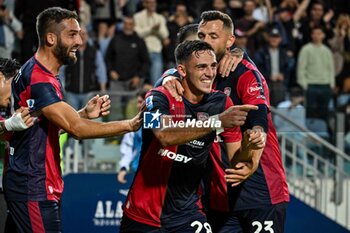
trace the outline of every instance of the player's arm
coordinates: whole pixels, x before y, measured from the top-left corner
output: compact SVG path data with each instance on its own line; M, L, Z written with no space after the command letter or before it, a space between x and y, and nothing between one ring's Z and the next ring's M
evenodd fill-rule
M238 86L239 94L241 98L243 103L248 104L253 104L258 107L258 111L252 111L248 114L247 118L247 122L252 126L252 132L255 132L258 137L262 137L265 143L266 142L266 134L268 130L268 106L267 99L265 95L265 91L269 91L264 88L267 85L264 85L265 80L260 75L258 72L254 73L250 71L243 75L240 79ZM226 181L232 183L232 186L237 186L244 180L251 176L256 170L258 168L260 159L265 146L265 144L262 147L253 151L250 162L240 162L237 156L234 162L234 167L230 169L226 169Z
M248 131L244 132L243 139L240 146L238 150L230 144L226 144L227 150L229 153L228 152L229 160L233 166L231 167L235 167L237 163L242 162L251 162L253 158L255 159L259 159L262 153L263 149L265 145L265 139L266 135L263 132L254 130L246 130Z
M158 140L159 140L163 147L174 145L180 145L201 137L202 137L214 131L216 129L208 128L195 128L197 127L189 128L169 127L165 127L161 126L161 129L155 129L153 130L154 134ZM172 118L172 117L168 115L164 115L162 116L161 117L161 122L165 122L163 121L170 122Z
M136 116L132 119L128 120L117 121L107 122L97 122L85 119L80 117L78 113L69 105L62 101L48 105L40 110L43 115L50 121L73 136L74 138L79 139L96 138L109 137L126 133L132 131L136 131L140 126L142 119L140 118L141 112Z
M225 177L226 181L232 185L232 186L236 186L251 176L255 172L258 167L259 162L262 151L265 145L265 135L260 132L252 130L247 130L244 134L242 142L226 143L226 149L229 161L230 161L232 168L225 170L226 174Z
M154 133L163 146L179 145L197 139L206 135L212 132L221 129L209 128L200 128L192 127L194 128L171 127L161 127L161 129L154 130ZM221 122L221 128L230 128L238 126L243 125L245 121L247 115L250 110L256 110L256 106L248 105L241 105L239 106L232 106L227 109L223 112L217 115L211 117ZM171 116L161 116L163 117L161 122L171 122Z
M243 140L240 128L238 126L231 128L225 128L225 131L220 134L220 136L226 144L226 150L228 158L234 168L236 163L240 162L251 161L253 154L253 150L259 150L264 147L265 140L264 135L261 131L255 130L247 130L243 135ZM230 109L233 105L232 100L228 97L226 97L226 102L225 109Z

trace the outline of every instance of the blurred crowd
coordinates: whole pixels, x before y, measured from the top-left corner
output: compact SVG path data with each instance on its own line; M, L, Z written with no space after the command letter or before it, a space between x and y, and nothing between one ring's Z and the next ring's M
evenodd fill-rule
M202 11L214 9L227 13L232 17L235 26L236 46L242 48L252 59L266 79L270 89L271 105L280 108L305 107L305 119L316 119L325 123L327 132L331 134L334 129L330 123L330 109L340 111L350 116L350 0L230 0L166 0L15 0L0 0L0 57L10 57L18 59L22 64L34 54L37 48L35 24L37 14L47 7L60 6L78 12L80 19L84 44L79 50L77 64L63 68L61 74L67 101L77 109L82 107L91 92L134 92L146 85L153 85L167 68L175 67L174 53L177 32L183 25L197 22ZM119 108L114 111L118 118L124 118L128 113L128 104L131 98L116 96L114 100L120 103ZM291 101L294 92L305 98L298 98L297 104ZM350 132L350 122L346 122L345 132Z

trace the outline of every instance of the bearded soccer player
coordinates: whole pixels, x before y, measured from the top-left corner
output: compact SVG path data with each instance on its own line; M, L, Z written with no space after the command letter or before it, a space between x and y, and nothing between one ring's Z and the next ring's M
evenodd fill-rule
M20 132L15 132L10 139L10 149L9 164L5 167L4 178L4 186L5 196L10 215L15 223L17 232L61 232L60 200L63 189L63 181L61 175L59 148L59 131L62 129L78 139L105 137L117 135L137 130L141 124L140 113L131 120L108 122L104 123L88 120L105 114L107 109L102 108L107 99L97 97L93 99L94 111L89 111L88 106L78 113L70 106L63 101L62 87L58 78L59 69L62 65L77 62L76 52L82 43L77 13L57 7L53 7L45 10L38 15L36 25L39 42L39 47L35 55L23 65L12 83L12 92L14 99L14 110L23 107L29 107L32 116L37 117L32 127Z
M228 152L228 160L249 160L253 153L264 146L262 134L246 132L241 148L241 131L235 126L244 122L247 111L255 108L248 105L237 107L233 105L231 99L221 92L212 91L212 84L216 74L217 64L214 51L208 43L198 41L186 41L178 45L175 52L178 72L183 77L184 95L184 102L177 102L164 87L160 87L153 90L147 96L146 103L152 117L151 121L159 119L160 129L143 129L143 142L139 166L124 206L124 214L121 226L121 232L210 232L210 226L207 222L201 207L199 190L201 181L208 168L209 150L216 136L216 130L212 123L219 119L226 130L221 134ZM237 113L234 109L240 109L241 116L237 123ZM203 129L197 124L198 120L202 120ZM188 122L193 122L192 126L184 127ZM206 127L204 122L209 123Z

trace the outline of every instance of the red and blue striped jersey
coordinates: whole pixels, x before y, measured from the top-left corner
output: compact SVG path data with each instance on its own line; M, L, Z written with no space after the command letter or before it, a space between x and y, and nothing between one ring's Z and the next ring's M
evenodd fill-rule
M231 188L226 183L224 177L224 168L230 167L226 159L226 151L221 143L214 143L211 152L211 156L214 164L209 202L211 206L208 208L218 211L228 211L230 207L236 210L241 210L257 208L271 204L275 204L289 201L289 194L276 132L272 120L271 114L269 110L267 117L268 123L268 129L265 149L261 157L260 164L256 172L247 180L237 187ZM215 89L222 91L230 97L235 105L247 104L258 105L266 105L268 109L270 108L269 93L268 87L264 78L249 57L245 54L243 60L231 74L226 78L216 77ZM241 128L242 132L255 126L251 121L249 113L246 122Z
M194 218L200 214L203 216L200 198L201 181L208 171L208 163L211 163L209 156L209 150L216 136L215 131L205 136L182 145L165 147L162 147L160 141L156 138L151 129L144 128L142 134L143 143L139 165L131 188L124 206L124 213L132 220L145 224L157 227L172 228L186 223L190 218ZM158 111L162 114L167 115L172 115L175 122L188 119L204 120L211 116L222 112L229 107L233 105L231 99L221 92L215 91L205 96L203 100L197 104L190 103L185 98L181 105L162 87L158 87L150 92L146 100L149 111L153 113ZM223 136L226 142L236 142L241 140L241 133L239 127L224 131Z
M22 106L29 107L31 112L37 116L34 125L26 130L14 133L11 138L10 145L9 161L5 168L4 181L4 189L7 200L12 201L28 201L59 200L63 190L63 181L61 176L59 146L59 128L41 114L40 110L45 107L63 100L62 87L58 79L46 68L36 60L34 56L22 66L19 73L14 79L12 83L12 93L14 100L14 110Z

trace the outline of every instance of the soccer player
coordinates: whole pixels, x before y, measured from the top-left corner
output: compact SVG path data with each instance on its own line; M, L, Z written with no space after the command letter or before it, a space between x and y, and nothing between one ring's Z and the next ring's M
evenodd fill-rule
M205 199L209 205L208 220L213 226L215 232L229 232L234 233L253 232L260 228L277 233L284 231L285 215L289 195L276 134L271 118L268 87L264 78L248 56L244 53L244 57L234 72L231 72L228 78L216 77L214 85L217 90L221 90L231 97L235 104L254 104L260 108L256 111L251 111L242 130L251 128L258 132L267 133L266 146L262 152L261 159L257 152L251 163L237 163L234 168L227 169L229 165L225 159L227 151L223 150L218 143L214 145L211 154L214 166L209 194ZM224 56L234 43L235 39L233 35L233 23L229 15L216 11L207 11L202 13L198 31L199 39L207 42L214 48L218 61ZM179 82L175 80L169 80L167 87L173 97L181 94L181 88L178 88ZM225 180L236 187L226 187Z
M19 63L12 59L4 58L0 58L0 108L6 108L9 106L11 97L11 83L13 78L20 67ZM20 108L13 116L6 120L0 116L0 138L3 139L6 132L18 130L23 130L29 127L33 124L32 118L30 117L28 109L24 108Z
M201 128L195 123L197 119L212 123L217 121L214 119L220 119L223 127L230 127L221 134L228 152L228 160L249 160L253 153L264 145L262 134L246 133L241 147L241 137L240 129L235 126L244 123L246 112L242 113L240 120L236 122L236 115L233 109L237 108L241 111L247 111L251 109L257 109L249 105L241 106L232 106L232 101L223 92L212 92L212 84L216 75L217 65L214 51L208 43L195 40L182 42L175 50L177 66L179 73L183 79L184 95L183 102L176 101L165 88L160 87L151 91L146 99L146 104L152 115L152 119L158 119L161 123L160 129L143 129L143 142L139 167L124 206L124 214L121 226L121 232L211 232L200 204L199 189L202 178L207 171L208 166L209 150L216 136L215 128L209 126ZM185 126L188 122L193 122L196 126ZM177 123L179 126L169 126Z
M5 108L9 107L11 95L11 83L13 78L17 72L20 67L20 65L16 60L12 59L4 58L0 58L0 108ZM33 120L29 113L28 109L21 107L23 108L18 109L14 115L9 118L5 120L0 115L0 140L4 141L9 140L11 135L11 131L19 130L23 130L33 125ZM0 216L7 216L7 208L6 208L2 190L2 172L0 175ZM4 162L4 166L6 166L8 158L7 157L7 143L5 143L5 148L1 147L6 151L0 151L0 159L4 159L4 161L0 161L0 163ZM4 227L7 218L3 218L5 219L0 219L0 231L2 231ZM7 229L5 229L5 232L12 232L9 230L13 225L12 221L8 220L10 224L7 225ZM6 155L2 158L1 154Z
M9 163L5 168L4 179L4 189L9 213L15 222L17 232L61 232L60 207L59 203L63 189L63 181L61 176L58 131L62 129L78 139L114 136L137 130L142 120L138 115L130 120L101 123L82 118L94 118L103 114L104 110L102 106L104 101L97 97L93 100L96 111L90 111L86 108L79 113L62 100L62 87L57 77L59 69L62 65L77 62L76 51L82 43L77 13L57 7L53 7L45 10L38 15L36 24L39 41L39 47L35 55L23 65L12 83L12 92L14 99L14 108L28 107L31 113L36 119L32 127L20 132L16 132L11 136Z

